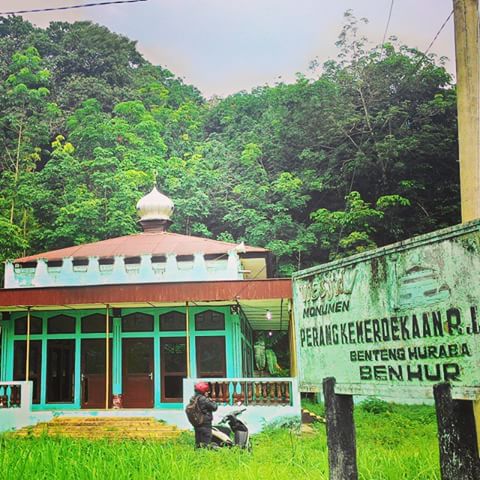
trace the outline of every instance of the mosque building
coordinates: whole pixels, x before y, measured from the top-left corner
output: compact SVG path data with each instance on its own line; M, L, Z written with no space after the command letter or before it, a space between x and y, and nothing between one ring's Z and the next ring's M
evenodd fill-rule
M160 419L167 412L181 414L195 381L201 377L211 381L213 397L226 406L241 402L254 408L292 406L297 395L295 378L264 379L256 370L254 356L254 337L257 332L285 331L290 335L291 371L295 368L290 279L272 278L272 255L267 249L168 232L174 205L170 199L155 188L138 202L137 207L143 232L24 257L6 263L4 288L0 290L0 408L20 407L29 411L32 419L39 412L66 414L134 409L156 413Z

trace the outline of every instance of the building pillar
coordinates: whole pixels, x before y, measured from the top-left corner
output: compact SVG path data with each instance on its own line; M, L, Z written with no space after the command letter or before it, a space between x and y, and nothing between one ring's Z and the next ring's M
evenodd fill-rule
M0 323L1 333L0 337L1 345L0 368L0 381L8 381L12 380L13 372L12 364L13 354L13 320L10 319L10 314L6 313L3 313Z
M297 376L297 353L296 334L295 319L293 310L293 304L292 300L289 300L288 308L289 312L289 335L290 357L290 376L293 377Z
M111 380L110 367L110 334L109 330L110 316L110 309L108 304L106 305L105 326L106 333L105 338L105 373L105 409L108 410L110 402L110 384Z
M191 361L190 348L191 344L190 339L190 326L189 303L187 300L185 307L185 311L186 333L186 360L187 374L187 378L191 378L191 367L190 363Z
M113 399L112 401L114 409L122 408L122 361L121 316L121 310L114 308L112 314L113 319L112 344L112 391Z
M25 370L25 381L29 381L30 365L30 343L31 321L31 307L28 307L27 314L26 345L26 349Z

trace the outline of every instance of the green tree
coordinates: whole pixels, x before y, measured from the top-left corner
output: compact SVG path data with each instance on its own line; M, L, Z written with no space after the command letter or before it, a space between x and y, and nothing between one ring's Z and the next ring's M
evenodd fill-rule
M49 136L59 112L57 106L49 100L49 92L48 88L50 73L42 67L42 61L36 49L32 47L13 55L8 77L0 83L0 100L3 114L0 120L0 133L3 146L0 160L1 214L8 218L11 224L21 225L24 241L27 241L27 227L31 216L30 201L31 187L35 170L42 160L43 146L48 143Z

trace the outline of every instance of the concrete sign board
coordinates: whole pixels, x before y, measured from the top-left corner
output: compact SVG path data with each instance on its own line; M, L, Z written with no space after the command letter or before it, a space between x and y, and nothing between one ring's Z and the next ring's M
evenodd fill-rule
M294 312L296 321L299 381L301 391L320 391L323 378L332 377L336 379L336 393L369 395L406 396L432 398L432 385L445 381L451 382L454 398L474 399L479 396L480 387L480 221L474 221L299 272L293 275Z

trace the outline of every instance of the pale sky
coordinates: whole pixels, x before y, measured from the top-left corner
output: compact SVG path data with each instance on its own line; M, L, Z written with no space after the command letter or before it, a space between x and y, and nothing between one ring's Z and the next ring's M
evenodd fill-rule
M392 0L149 0L140 3L104 6L67 11L30 14L24 16L36 25L43 26L54 20L90 20L137 41L139 49L149 61L167 68L186 82L195 85L207 98L215 94L221 96L267 84L271 85L280 80L287 82L294 81L296 72L307 73L309 62L317 56L320 63L336 56L335 42L343 24L343 13L351 8L357 18L367 17L370 23L361 30L374 45L382 41ZM452 9L452 0L395 0L387 36L396 35L401 42L424 51L428 46ZM98 0L0 0L0 11L91 3ZM454 72L453 18L452 17L434 45L432 52L449 57L448 70Z

